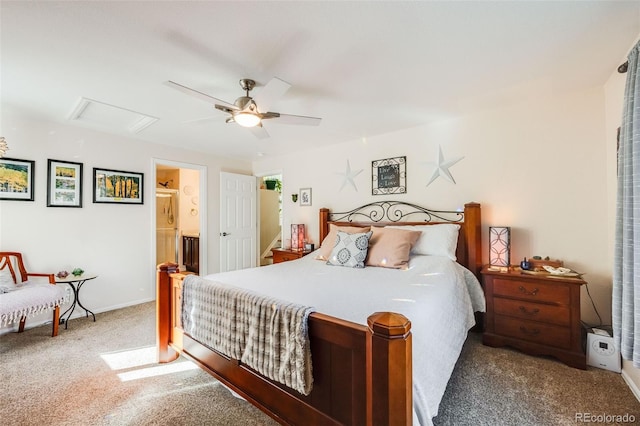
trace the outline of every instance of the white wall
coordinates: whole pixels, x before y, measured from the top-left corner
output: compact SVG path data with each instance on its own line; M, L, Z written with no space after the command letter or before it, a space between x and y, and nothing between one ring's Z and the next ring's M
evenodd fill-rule
M11 148L6 157L35 160L35 202L0 200L0 250L24 252L27 269L37 272L71 270L77 266L100 277L85 284L81 294L83 304L96 312L100 312L155 299L154 267L155 255L151 243L155 225L155 212L151 211L151 200L155 193L155 182L151 181L152 159L164 159L206 166L208 181L207 197L212 207L208 211L208 263L210 272L219 271L219 221L216 207L219 196L219 171L251 174L251 163L215 157L201 153L119 137L85 129L29 119L4 108L2 115L2 133ZM144 205L93 204L92 199L92 167L140 172L144 173ZM46 189L47 159L65 160L84 163L83 208L46 208ZM38 322L37 318L27 322L27 326Z
M283 169L284 239L290 223L307 223L312 241L318 244L318 208L323 207L344 211L375 200L398 199L437 209L456 209L471 201L481 202L482 210L484 247L488 247L487 234L489 225L512 226L512 263L518 263L523 256L541 255L564 260L566 266L584 273L597 306L605 321L610 322L611 288L611 258L607 223L609 195L604 97L602 87L560 96L526 100L519 104L483 112L462 118L404 130L377 137L319 149L302 154L262 159L254 163L254 175L267 170ZM371 161L396 156L407 156L407 194L396 196L371 196ZM439 144L446 160L461 156L465 158L449 169L458 184L453 184L441 178L426 186L435 167L426 163L437 160ZM290 194L311 186L313 193L313 207L302 207L291 201ZM340 191L347 158L353 171L363 170L355 179L357 192L348 184ZM582 318L595 323L596 317L585 293L582 299ZM485 249L483 256L485 263L489 257Z

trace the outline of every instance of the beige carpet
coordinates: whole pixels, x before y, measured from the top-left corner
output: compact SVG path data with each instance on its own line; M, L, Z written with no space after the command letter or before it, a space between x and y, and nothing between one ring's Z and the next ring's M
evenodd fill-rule
M552 358L528 356L509 348L493 348L482 345L480 333L470 333L441 403L439 414L434 420L434 425L528 425L535 426L576 425L576 414L608 415L623 415L628 413L635 416L636 424L640 424L640 404L622 378L620 374L592 367L585 371L569 367ZM617 424L609 422L600 424Z
M155 363L155 303L146 304L99 314L95 323L86 318L71 319L67 331L62 326L56 338L49 337L50 326L34 328L23 333L0 336L0 363L3 393L0 409L0 423L7 425L253 425L277 425L274 421L247 402L233 397L227 389L209 375L183 359L169 364L159 365Z
M274 425L274 421L246 402L235 398L211 376L182 359L166 365L159 365L154 362L155 322L155 304L148 303L97 315L97 323L85 318L71 319L68 331L61 327L59 337L49 338L50 326L39 327L22 333L0 336L0 370L3 393L0 405L1 424L23 425ZM640 422L640 405L619 374L593 368L586 371L577 370L551 359L527 356L511 349L496 349L482 346L479 335L472 333L465 346L441 404L439 415L433 421L437 425L575 425L575 413L620 415L631 413Z

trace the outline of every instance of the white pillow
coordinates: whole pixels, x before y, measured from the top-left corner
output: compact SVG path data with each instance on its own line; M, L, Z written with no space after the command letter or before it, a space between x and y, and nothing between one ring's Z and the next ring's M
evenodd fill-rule
M372 231L364 233L349 234L338 230L337 234L335 246L332 251L330 256L326 263L329 265L350 267L355 268L364 268Z
M326 261L330 258L333 248L335 247L337 232L340 231L348 233L364 233L370 230L370 226L364 227L346 226L338 226L333 223L329 225L329 232L322 242L320 249L316 252L318 253L315 259L320 260Z
M443 256L455 261L458 236L460 225L456 224L438 224L436 225L421 225L399 226L387 226L390 228L397 228L401 229L421 231L421 235L412 247L411 254L439 256Z

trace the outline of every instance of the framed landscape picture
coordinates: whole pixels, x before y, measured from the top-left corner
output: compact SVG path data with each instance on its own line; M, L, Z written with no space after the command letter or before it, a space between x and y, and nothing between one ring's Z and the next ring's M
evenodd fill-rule
M97 168L93 168L93 203L142 204L143 204L143 173L130 172Z
M48 159L47 187L47 207L82 207L82 192L83 164L79 163Z
M0 200L7 200L30 201L34 201L34 175L35 161L29 160L24 160L8 158L0 158Z

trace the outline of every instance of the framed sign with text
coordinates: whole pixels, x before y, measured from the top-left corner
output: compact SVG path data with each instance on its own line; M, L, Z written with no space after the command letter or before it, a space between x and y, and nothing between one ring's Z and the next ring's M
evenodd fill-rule
M372 195L397 194L406 194L406 156L398 157L372 161Z

